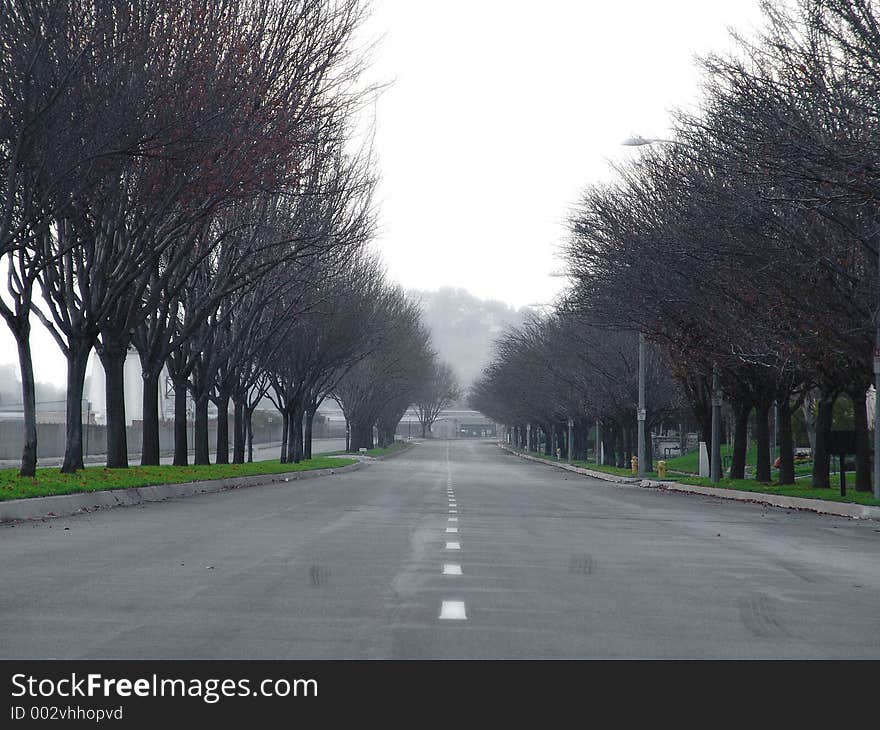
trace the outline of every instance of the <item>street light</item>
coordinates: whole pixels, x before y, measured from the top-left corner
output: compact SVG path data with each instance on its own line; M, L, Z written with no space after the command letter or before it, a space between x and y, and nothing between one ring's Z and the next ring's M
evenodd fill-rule
M645 138L639 135L634 135L622 141L622 146L643 146L652 144L657 142L679 145L682 144L674 140L658 138Z
M638 430L637 457L637 477L645 477L646 450L645 437L646 407L646 347L644 333L640 331L638 347L638 398L637 421ZM645 138L639 135L632 135L620 144L627 146L646 146L657 142L678 144L671 140L652 138Z
M712 450L710 462L710 480L714 483L719 483L721 475L720 439L720 416L722 397L720 389L718 367L714 366L713 371L711 403L712 429ZM640 332L639 337L639 391L638 422L638 476L644 476L643 460L645 447L644 442L645 396L645 355L644 334ZM621 143L625 146L643 146L655 143L664 143L683 146L681 142L675 140L656 138L646 138L639 135L632 135Z

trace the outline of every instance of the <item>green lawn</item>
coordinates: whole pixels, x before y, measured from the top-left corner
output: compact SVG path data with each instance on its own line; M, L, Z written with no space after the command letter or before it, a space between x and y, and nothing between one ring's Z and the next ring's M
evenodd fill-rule
M872 492L856 492L851 482L847 488L847 493L845 497L840 495L839 488L836 484L828 489L817 489L808 484L783 485L762 483L752 479L739 480L723 479L717 484L713 484L709 478L676 476L668 477L668 481L675 481L685 484L689 484L771 494L824 500L829 501L853 503L874 506L880 506L880 500L874 499Z
M672 458L666 460L668 469L695 474L699 474L699 453L697 449L681 456ZM755 444L746 454L746 465L754 472L757 462L757 448ZM812 470L812 462L801 462L795 464L795 476L810 474ZM721 447L722 463L729 466L733 451L732 446L724 443ZM772 468L771 474L776 473L778 469Z
M400 441L395 441L390 446L383 448L376 448L367 450L365 454L372 457L376 457L388 455L399 451L409 446L408 442ZM347 452L343 450L338 451L328 452L322 455L344 455L350 453L358 453L356 452Z
M58 468L39 468L35 478L22 478L15 469L0 470L0 500L5 500L111 489L120 489L153 485L184 483L233 477L282 473L341 467L356 463L354 459L328 458L322 455L296 464L287 463L283 464L276 460L240 464L191 466L183 467L165 465L148 467L134 466L127 469L110 469L98 466L90 467L72 474L62 474Z
M693 475L667 474L665 480L679 483L762 493L860 504L880 507L880 500L875 499L871 492L856 492L850 481L846 497L840 496L837 480L832 480L833 486L829 489L815 489L807 483L792 485L767 484L751 479L740 480L722 479L718 484L713 484L710 479ZM591 462L575 461L572 465L615 475L634 477L630 469L595 464ZM552 463L558 463L557 460L539 453L529 452L533 456L540 458ZM646 478L658 479L657 473L653 471L646 474Z

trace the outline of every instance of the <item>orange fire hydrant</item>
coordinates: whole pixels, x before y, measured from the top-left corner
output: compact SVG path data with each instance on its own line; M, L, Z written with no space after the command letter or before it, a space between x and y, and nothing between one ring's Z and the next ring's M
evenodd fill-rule
M632 474L637 475L638 473L638 457L634 455L631 459L631 468Z

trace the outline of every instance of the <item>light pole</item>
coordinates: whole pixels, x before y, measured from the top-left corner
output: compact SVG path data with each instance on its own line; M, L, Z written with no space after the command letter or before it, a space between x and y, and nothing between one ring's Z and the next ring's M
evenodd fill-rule
M637 457L638 461L637 468L637 474L640 478L645 476L646 450L645 438L646 404L645 392L646 386L646 367L645 338L643 332L639 332L638 355L638 409L637 413L638 431Z
M646 449L646 436L645 432L646 410L645 388L646 374L646 349L644 331L639 331L638 360L638 404L637 415L638 433L637 456L638 463L637 468L637 476L645 477ZM635 147L645 146L655 143L665 143L677 145L682 144L674 140L657 138L646 138L639 135L632 135L620 144Z
M873 481L873 491L875 499L880 499L880 320L878 320L878 336L877 343L874 354L873 365L875 380L874 426Z
M711 408L712 423L711 427L712 435L710 470L710 480L714 483L719 483L721 476L720 422L720 415L722 400L720 388L720 377L717 365L713 367L712 384Z

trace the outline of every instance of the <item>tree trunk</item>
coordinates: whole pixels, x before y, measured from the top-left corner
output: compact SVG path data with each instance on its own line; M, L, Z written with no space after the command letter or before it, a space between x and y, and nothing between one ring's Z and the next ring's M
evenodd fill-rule
M141 466L160 465L159 417L158 412L159 401L158 394L161 369L147 368L142 366L143 391L142 402L143 415L142 428L142 447Z
M351 444L351 450L356 452L361 448L371 449L374 448L372 423L362 423L356 421L352 423Z
M218 416L217 421L216 451L215 464L229 464L229 426L228 411L230 396L227 394L220 394L217 399Z
M854 419L854 426L856 434L856 477L855 486L857 491L864 492L870 492L872 487L869 436L866 402L864 390L855 390L849 393L853 405Z
M738 400L733 402L734 421L733 451L730 472L730 479L744 479L747 455L748 427L749 418L752 408L751 402Z
M302 461L303 449L303 409L300 407L294 407L291 419L291 426L290 431L291 443L287 454L292 455L291 462L298 463Z
M245 423L244 414L245 406L243 402L239 400L233 400L234 404L233 435L233 463L239 464L244 463L245 455Z
M817 413L815 424L815 443L812 478L812 487L817 488L830 488L830 465L831 457L828 440L832 425L834 397L822 394L818 402Z
M760 482L769 483L771 479L771 471L770 454L771 440L769 426L769 413L772 406L772 401L766 401L757 403L755 410L756 423L757 458L756 465L756 479Z
M280 463L288 463L288 436L290 421L288 412L286 410L281 411L282 419L282 429L281 446Z
M194 464L199 465L210 465L209 448L208 417L208 408L209 400L205 395L195 400L194 447Z
M188 466L187 413L187 395L188 389L186 380L174 380L175 413L174 422L174 453L173 466Z
M306 412L305 416L304 449L303 457L307 460L312 459L313 423L316 411L317 410L309 408Z
M119 346L101 347L99 355L105 371L106 431L107 435L107 468L128 468L126 423L124 389L124 370L127 348Z
M66 424L65 453L64 459L61 469L61 473L73 473L84 468L83 447L83 435L82 404L86 371L92 344L75 343L71 349L67 364Z
M247 408L245 415L245 422L247 438L247 448L248 452L247 459L248 463L253 462L253 427L252 423L253 409Z
M792 429L792 413L790 401L790 397L787 395L778 400L779 438L780 457L779 484L795 484L794 453L794 447Z
M625 427L619 426L615 428L615 445L614 449L616 457L616 466L619 468L627 468L625 450Z
M19 331L14 333L16 337L21 377L21 383L24 425L24 441L19 474L23 477L34 477L36 472L37 456L37 435L35 385L32 356L29 337L30 333L30 322L24 322Z

